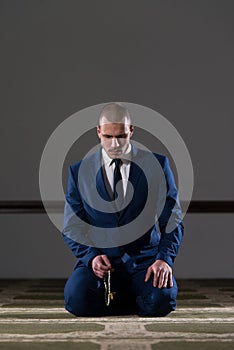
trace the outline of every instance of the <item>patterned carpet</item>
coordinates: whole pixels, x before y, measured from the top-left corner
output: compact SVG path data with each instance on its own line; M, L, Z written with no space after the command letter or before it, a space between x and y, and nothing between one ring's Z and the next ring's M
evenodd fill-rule
M179 291L177 311L164 318L145 318L136 316L89 318L76 318L66 312L63 307L63 294L64 280L0 280L0 349L13 350L25 350L29 349L50 350L76 349L81 350L115 350L119 349L150 350L192 350L196 349L203 350L219 350L234 349L234 280L184 280L178 281Z

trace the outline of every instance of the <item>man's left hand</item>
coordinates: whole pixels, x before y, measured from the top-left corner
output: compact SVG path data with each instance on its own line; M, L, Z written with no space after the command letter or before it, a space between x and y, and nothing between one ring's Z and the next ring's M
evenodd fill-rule
M173 287L172 273L172 269L165 261L161 260L156 260L147 270L145 277L145 282L147 282L150 278L151 274L155 275L154 276L153 281L153 286L156 287L160 288L167 287L168 283L170 287Z

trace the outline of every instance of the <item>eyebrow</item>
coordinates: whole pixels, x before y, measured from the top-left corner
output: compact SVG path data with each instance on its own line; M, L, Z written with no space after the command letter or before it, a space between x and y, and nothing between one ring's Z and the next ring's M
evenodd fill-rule
M102 134L102 136L112 138L110 137L122 138L120 137L124 138L128 135L125 133L121 134L115 136L107 134Z

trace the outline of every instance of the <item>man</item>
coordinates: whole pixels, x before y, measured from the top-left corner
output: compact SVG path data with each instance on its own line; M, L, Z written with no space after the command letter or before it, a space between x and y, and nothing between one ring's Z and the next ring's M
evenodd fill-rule
M183 236L183 226L177 191L167 157L137 148L130 140L134 131L129 112L125 106L119 103L110 103L103 107L100 115L97 133L101 143L100 149L82 161L71 165L70 170L66 200L63 236L66 242L78 259L76 266L65 287L65 306L68 311L77 316L94 316L136 313L141 316L164 316L176 309L177 285L172 273L172 267Z

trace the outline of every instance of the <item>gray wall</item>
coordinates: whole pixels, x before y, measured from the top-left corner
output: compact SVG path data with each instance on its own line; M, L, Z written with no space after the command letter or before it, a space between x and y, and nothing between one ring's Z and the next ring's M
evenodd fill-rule
M234 51L233 38L234 2L230 0L112 1L79 1L0 0L0 71L1 121L0 136L1 168L1 200L39 200L38 173L40 158L46 142L52 132L61 122L74 113L89 106L111 101L125 101L150 107L166 117L177 129L186 143L191 155L195 171L194 200L234 200L233 130L234 126L233 115L234 110L233 97L234 77L233 73ZM1 215L0 277L66 277L72 269L74 259L62 240L60 234L45 215ZM233 214L188 214L185 219L186 233L175 267L177 277L189 278L196 277L234 277L231 247L234 243L233 232Z

